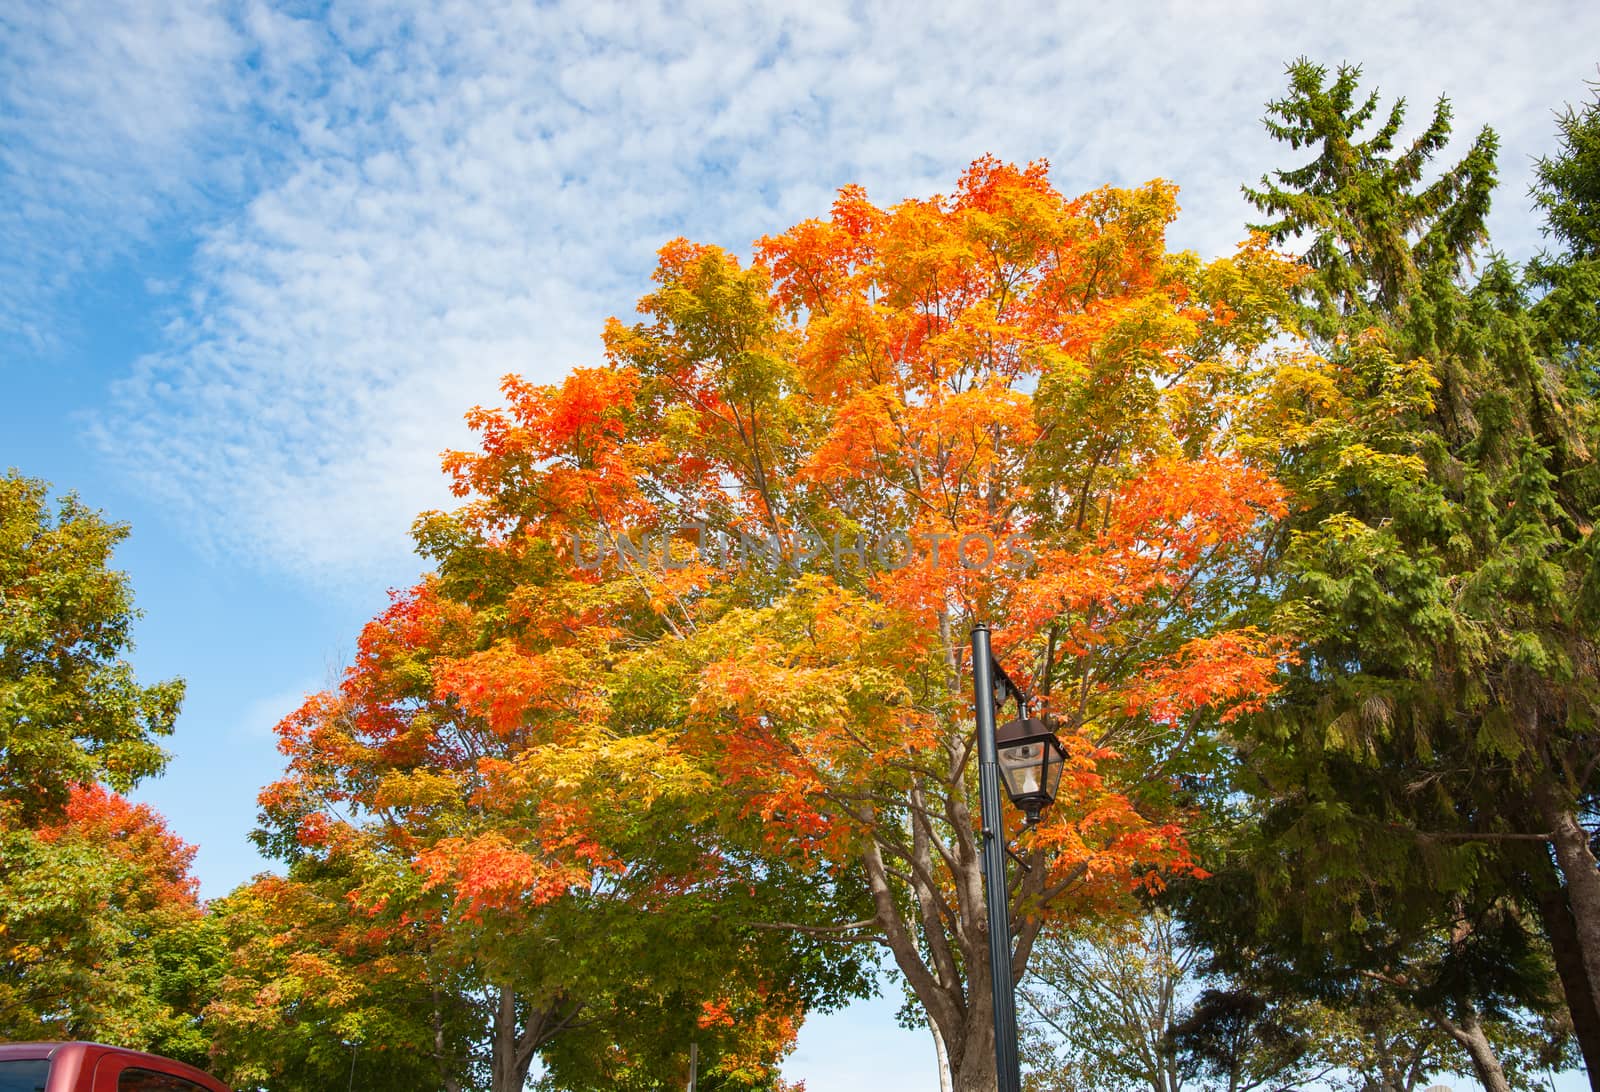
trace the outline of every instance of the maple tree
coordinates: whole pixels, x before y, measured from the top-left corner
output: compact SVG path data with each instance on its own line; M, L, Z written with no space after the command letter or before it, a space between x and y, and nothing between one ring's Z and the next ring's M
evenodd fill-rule
M1086 911L1189 867L1177 777L1211 761L1204 725L1236 716L1271 693L1282 652L1258 632L1230 621L1281 493L1235 441L1229 409L1275 353L1296 269L1259 240L1210 265L1164 248L1177 194L1166 182L1064 198L1039 163L1020 168L983 158L963 175L954 194L880 208L848 186L827 216L758 242L750 266L719 249L679 240L664 246L642 322L606 326L606 361L547 387L508 377L505 408L473 411L481 449L446 457L464 507L420 518L416 537L437 569L369 627L342 688L313 698L280 728L290 775L263 795L273 845L288 855L381 850L407 862L405 907L434 898L433 917L468 936L482 922L488 982L549 981L543 994L515 997L512 1054L539 1019L560 1022L586 1002L554 960L531 977L511 973L530 921L567 913L598 915L674 891L715 907L755 879L792 875L795 898L747 902L724 952L753 952L757 935L782 942L751 965L782 968L753 1009L782 1014L762 1051L770 1062L818 994L771 952L805 953L800 970L848 964L854 944L886 945L944 1047L956 1089L987 1088L995 1081L964 637L975 619L994 623L1006 662L1056 720L1072 758L1058 801L1038 828L1017 834L1027 866L1012 891L1018 976L1046 919Z
M690 739L769 822L781 843L863 873L875 899L871 918L834 928L886 945L944 1047L955 1089L988 1087L994 1079L983 896L974 820L966 630L980 618L994 624L1003 657L1053 717L1071 756L1059 799L1039 827L1020 836L1028 866L1012 893L1017 978L1046 919L1098 906L1187 862L1179 820L1164 787L1194 756L1177 738L1203 716L1232 716L1270 692L1277 654L1252 631L1226 628L1234 582L1250 578L1256 534L1280 503L1274 483L1231 453L1221 402L1269 336L1292 269L1256 244L1210 267L1164 252L1162 232L1177 208L1168 184L1064 198L1050 186L1043 163L1020 169L980 159L950 196L877 208L855 187L842 191L829 217L759 242L751 271L710 248L667 248L658 291L640 303L653 322L609 331L613 363L634 369L657 402L676 461L707 459L693 481L663 483L659 503L675 521L721 520L743 533L910 541L919 547L901 567L840 565L785 581L746 573L744 600L684 607L674 651L691 656ZM728 289L751 302L729 317Z
M702 1050L701 1087L731 1090L773 1088L775 1052L792 1040L797 1016L774 988L827 974L829 967L801 967L770 938L756 957L727 941L724 917L740 911L727 900L696 899L693 908L611 898L559 899L464 921L414 892L404 859L347 853L299 858L287 877L261 876L209 908L228 950L215 998L204 1013L214 1041L215 1070L236 1086L310 1091L336 1084L368 1089L435 1088L448 1092L505 1087L497 1061L516 1046L499 1040L507 1031L528 1041L525 994L549 991L570 1002L574 1017L533 1028L544 1088L655 1089L682 1081L690 1041ZM391 904L380 910L367 902L381 886ZM503 987L501 976L515 973L515 994Z
M337 690L313 696L278 727L290 770L263 793L262 846L290 863L290 887L271 880L241 905L269 896L319 904L311 929L250 910L241 922L265 921L270 932L242 931L225 1013L254 1072L286 1064L282 1052L305 1078L334 1064L335 1045L359 1030L366 1052L413 1053L437 1018L453 1046L430 1049L439 1087L521 1090L536 1059L563 1087L656 1087L686 1065L689 1043L699 1044L705 1087L767 1087L796 1029L798 1011L858 992L862 970L854 960L824 959L747 924L783 912L803 916L820 895L811 878L730 852L709 855L702 837L718 801L697 790L705 777L676 756L655 754L648 740L619 737L598 713L653 696L601 691L615 629L596 621L617 596L566 577L543 550L517 556L488 548L451 550L436 575L402 595L362 633L356 661ZM297 994L280 990L275 968L284 960L315 970L349 999L307 1020ZM418 535L433 550L445 525L428 518ZM735 1022L721 1014L753 1012L751 1021Z
M157 1052L204 1065L210 1042L201 1019L223 952L202 914L190 868L195 850L174 836L150 807L137 805L98 785L72 789L59 817L34 828L11 823L0 829L0 1037L11 1039L88 1039Z
M455 1092L469 1087L479 1015L467 985L433 951L434 928L389 929L351 906L348 895L360 879L352 874L354 862L305 861L285 877L262 875L208 906L208 914L227 951L215 993L204 1013L214 1044L214 1071L233 1087L308 1092L339 1086L367 1089L434 1088Z

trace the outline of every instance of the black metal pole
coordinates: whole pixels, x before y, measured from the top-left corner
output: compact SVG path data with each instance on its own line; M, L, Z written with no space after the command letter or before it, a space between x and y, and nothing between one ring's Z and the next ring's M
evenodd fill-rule
M1008 916L1004 832L1001 807L994 714L994 672L989 628L980 622L971 632L979 765L981 815L983 828L983 864L986 894L998 1092L1021 1092L1014 993L1011 972L1011 941Z

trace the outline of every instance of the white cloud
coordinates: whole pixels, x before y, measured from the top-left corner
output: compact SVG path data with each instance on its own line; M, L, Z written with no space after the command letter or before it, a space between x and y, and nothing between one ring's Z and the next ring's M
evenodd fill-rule
M83 276L197 200L194 185L202 175L215 178L224 158L215 137L243 99L232 77L246 45L214 0L187 3L159 0L113 4L61 0L9 6L0 18L0 264L0 337L17 337L37 347L53 340L48 321L52 302Z
M861 180L882 201L949 187L963 165L984 151L1019 160L1048 156L1067 191L1166 175L1185 187L1177 243L1215 254L1238 240L1247 215L1237 185L1284 161L1258 127L1264 99L1281 91L1283 62L1297 56L1360 60L1383 91L1410 96L1419 116L1441 91L1455 97L1463 144L1481 122L1501 130L1506 184L1495 223L1500 245L1524 255L1538 244L1525 198L1529 156L1549 148L1552 106L1581 95L1600 33L1600 10L1589 4L1525 3L1508 22L1499 6L1344 4L1326 14L1260 4L860 5L814 0L780 16L733 4L449 2L414 15L338 0L317 24L254 4L214 39L193 31L181 43L186 67L212 74L219 58L249 56L230 85L248 95L254 142L271 151L270 183L200 234L191 301L158 352L133 364L99 433L128 469L223 548L265 564L340 582L404 577L407 526L418 509L446 502L436 453L467 441L459 422L468 405L494 400L497 376L511 369L546 380L597 354L599 323L645 290L654 247L677 233L742 249L755 237L825 210L836 185ZM33 114L127 136L143 173L198 123L180 116L144 134L116 108L123 81L87 73L88 88L41 92ZM35 166L78 155L87 171L113 171L108 136L75 153L36 141L18 153ZM69 189L63 212L91 221L99 206ZM108 48L90 34L58 48L92 57ZM177 157L193 173L212 168L193 153ZM179 81L161 92L182 100L195 86Z

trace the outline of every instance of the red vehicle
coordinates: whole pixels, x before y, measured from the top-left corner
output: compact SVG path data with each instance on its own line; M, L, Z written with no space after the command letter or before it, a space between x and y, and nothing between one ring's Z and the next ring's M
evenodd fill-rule
M0 1092L230 1092L226 1085L202 1071L181 1062L126 1049L85 1042L36 1042L32 1043L0 1044Z

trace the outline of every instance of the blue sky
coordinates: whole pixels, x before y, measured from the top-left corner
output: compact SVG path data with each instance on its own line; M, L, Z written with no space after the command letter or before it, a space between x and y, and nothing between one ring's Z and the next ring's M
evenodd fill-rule
M1441 92L1455 100L1461 146L1482 123L1500 131L1504 182L1493 222L1497 245L1519 259L1539 245L1526 194L1531 158L1551 149L1553 107L1582 98L1600 57L1600 7L1590 2L1471 5L1214 3L862 5L820 0L764 12L733 4L444 2L415 12L360 0L314 3L22 0L0 13L0 462L53 481L136 528L120 556L145 610L136 662L146 677L185 676L190 689L167 774L139 791L201 848L197 866L207 895L220 895L262 867L247 842L257 788L279 770L270 725L343 665L360 624L418 572L406 532L417 511L447 503L437 453L468 442L460 417L511 370L546 381L596 357L603 318L632 311L662 242L679 234L736 248L826 208L836 186L859 181L880 201L943 190L977 154L1049 159L1063 190L1167 176L1184 187L1174 244L1221 254L1244 234L1239 184L1282 162L1257 122L1289 59L1359 60L1384 92L1408 96L1418 117ZM928 1036L899 1030L883 1001L810 1025L787 1071L817 1091L934 1087Z

